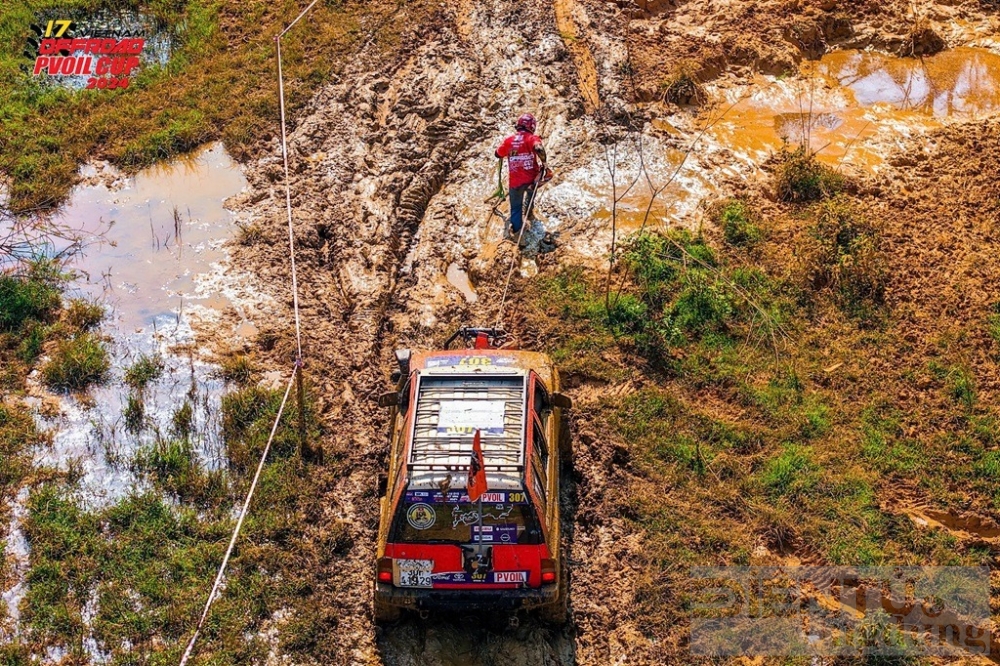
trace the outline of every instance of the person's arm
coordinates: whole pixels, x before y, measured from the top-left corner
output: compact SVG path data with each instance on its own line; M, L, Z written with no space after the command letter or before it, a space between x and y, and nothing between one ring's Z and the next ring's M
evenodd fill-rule
M498 148L495 152L495 156L499 159L503 159L509 156L510 149L509 144L510 143L508 139L505 139Z
M538 140L533 149L542 167L544 167L547 161L546 153L543 145L542 144L541 140Z

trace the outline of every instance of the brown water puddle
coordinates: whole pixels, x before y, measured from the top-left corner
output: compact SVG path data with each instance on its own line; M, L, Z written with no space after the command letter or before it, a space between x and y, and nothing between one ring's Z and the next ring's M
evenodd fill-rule
M876 52L842 51L828 54L819 61L805 64L798 78L770 80L762 77L751 86L728 92L731 100L735 92L737 101L711 131L713 139L746 160L758 163L786 143L796 145L806 144L829 164L847 163L869 170L881 163L897 137L932 129L952 117L981 117L1000 111L1000 56L984 49L957 48L923 59L900 58Z
M221 310L232 302L225 284L211 278L226 255L222 247L235 231L233 216L223 206L224 200L246 187L244 176L218 143L169 164L144 170L118 188L97 184L78 187L59 217L62 223L90 234L89 245L71 265L87 279L79 286L86 292L105 301L115 310L109 322L123 334L154 326L160 328L177 323L188 309Z

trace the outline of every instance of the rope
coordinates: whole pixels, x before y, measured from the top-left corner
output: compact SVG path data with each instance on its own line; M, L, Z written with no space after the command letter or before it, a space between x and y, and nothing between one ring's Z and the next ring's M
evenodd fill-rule
M541 179L545 172L545 167L543 166L540 171L533 188L528 199L528 204L525 208L522 220L522 225L516 241L517 246L520 247L521 239L528 225L528 221ZM515 251L512 255L511 261L497 314L497 318L493 328L499 328L501 324L502 315L509 289L511 279L515 264L520 255Z
M293 297L293 306L296 337L296 360L267 442L262 454L220 567L202 613L195 630L181 658L180 666L185 666L192 655L194 647L207 618L212 604L217 597L228 563L237 540L286 405L297 373L302 373L302 348L294 233L291 201L286 126L286 118L281 50L281 38L317 4L318 0L314 0L275 38L278 73L279 102L281 127L281 144L284 172L285 198L286 207Z
M211 606L217 595L226 569L251 501L286 404L297 372L301 371L301 366L297 363L294 367L266 445L264 449L229 543L204 609L180 662L180 666L185 666L192 653L195 644L206 620Z
M292 209L290 198L290 188L285 116L281 51L281 36L311 8L319 0L315 1L301 14L276 38L279 92L280 115L281 119L281 142L284 170L285 193L289 240L289 251L291 266L294 316L296 333L297 357L297 362L301 363L302 355L301 330L300 323L295 252Z

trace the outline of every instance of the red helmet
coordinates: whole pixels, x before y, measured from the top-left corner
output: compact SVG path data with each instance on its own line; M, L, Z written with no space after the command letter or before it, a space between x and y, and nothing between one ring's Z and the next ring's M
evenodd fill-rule
M522 115L518 118L515 126L516 130L522 130L534 133L536 126L536 121L533 115L528 113Z

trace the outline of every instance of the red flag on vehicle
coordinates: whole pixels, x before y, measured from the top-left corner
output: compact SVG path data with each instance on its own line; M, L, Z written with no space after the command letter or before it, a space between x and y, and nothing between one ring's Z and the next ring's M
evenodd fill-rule
M473 452L470 461L467 483L467 494L471 502L477 501L487 490L487 482L483 455L481 447L481 438L480 431L476 430L473 440Z

